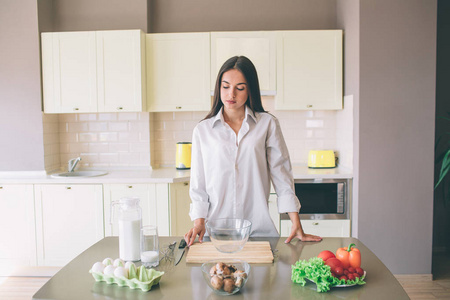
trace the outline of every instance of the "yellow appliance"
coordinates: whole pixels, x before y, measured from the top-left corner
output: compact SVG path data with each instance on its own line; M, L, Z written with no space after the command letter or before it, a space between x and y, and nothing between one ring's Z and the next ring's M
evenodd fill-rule
M185 170L190 169L191 165L191 149L192 143L190 142L178 142L176 146L176 169L181 170Z
M330 150L312 150L310 151L309 152L308 163L308 167L311 168L332 168L336 167L336 159L334 153L334 151Z

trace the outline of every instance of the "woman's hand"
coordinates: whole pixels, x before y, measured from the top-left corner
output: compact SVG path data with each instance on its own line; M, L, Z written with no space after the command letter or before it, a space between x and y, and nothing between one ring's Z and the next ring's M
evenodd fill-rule
M285 243L290 243L290 242L293 238L297 238L301 240L302 241L320 241L323 239L319 236L317 236L309 234L305 234L303 230L300 222L299 215L297 212L289 212L288 214L290 218L292 223L291 232L289 236L285 241Z
M184 236L184 238L186 242L188 247L192 245L194 242L197 235L199 236L199 242L202 243L203 241L203 237L206 231L205 224L205 220L204 218L201 218L194 220L194 227L189 230Z

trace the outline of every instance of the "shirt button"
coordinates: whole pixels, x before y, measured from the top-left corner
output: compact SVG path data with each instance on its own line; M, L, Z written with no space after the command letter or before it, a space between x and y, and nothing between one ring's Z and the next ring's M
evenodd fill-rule
M239 165L235 164L235 170L238 170L238 166Z

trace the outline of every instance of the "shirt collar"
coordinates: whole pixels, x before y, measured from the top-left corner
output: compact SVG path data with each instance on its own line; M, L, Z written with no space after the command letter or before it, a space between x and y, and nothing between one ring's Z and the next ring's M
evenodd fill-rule
M243 121L244 122L248 121L248 115L256 124L259 118L259 114L254 112L246 105L245 108L245 117ZM213 128L220 120L220 123L224 124L225 123L223 115L223 105L220 110L215 116L213 119L212 126Z

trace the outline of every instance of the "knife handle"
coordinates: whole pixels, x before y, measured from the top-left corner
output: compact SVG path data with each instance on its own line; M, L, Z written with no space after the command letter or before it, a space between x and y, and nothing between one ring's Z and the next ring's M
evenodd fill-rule
M187 245L185 240L183 239L182 239L179 244L179 247L177 248L182 249L186 247L186 245Z

